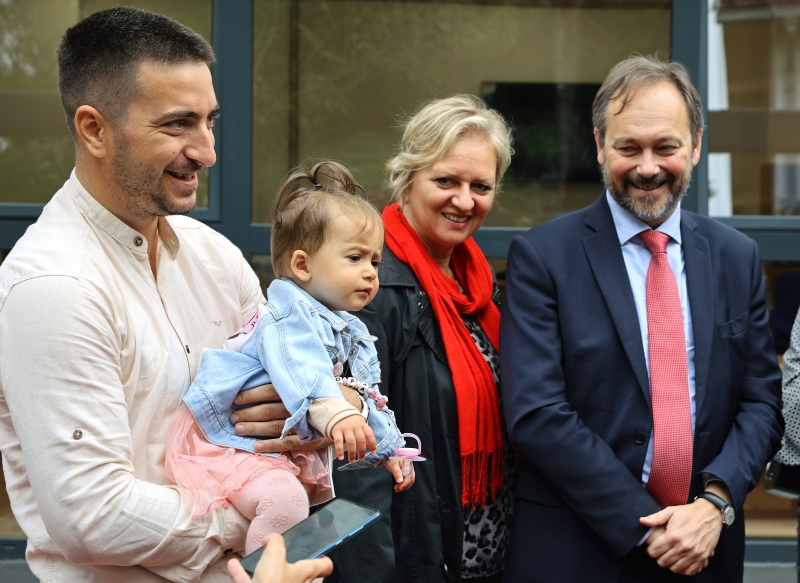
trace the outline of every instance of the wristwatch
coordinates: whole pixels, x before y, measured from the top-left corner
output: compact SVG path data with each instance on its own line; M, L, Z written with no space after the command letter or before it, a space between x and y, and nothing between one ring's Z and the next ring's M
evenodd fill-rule
M721 497L708 491L704 491L694 498L696 499L702 498L714 504L722 513L723 525L727 528L733 524L735 517L735 512L733 506L728 503Z

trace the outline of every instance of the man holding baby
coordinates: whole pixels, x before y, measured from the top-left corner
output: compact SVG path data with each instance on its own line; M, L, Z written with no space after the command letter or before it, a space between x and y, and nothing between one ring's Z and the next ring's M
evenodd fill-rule
M213 125L219 110L209 68L215 57L209 44L196 33L169 18L133 8L113 8L95 13L67 30L58 50L59 90L76 151L76 169L0 266L0 438L5 478L14 514L28 537L27 560L32 572L41 580L75 582L230 581L226 559L243 550L249 521L230 505L196 518L163 472L167 428L197 368L204 347L220 347L227 336L244 325L263 297L258 280L239 250L217 232L183 215L195 208L199 169L215 164ZM311 565L310 575L319 576L331 569L327 560Z

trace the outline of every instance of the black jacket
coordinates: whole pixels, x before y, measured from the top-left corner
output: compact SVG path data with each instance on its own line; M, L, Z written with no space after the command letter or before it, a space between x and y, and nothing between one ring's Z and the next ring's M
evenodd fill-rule
M379 272L380 288L374 301L357 314L378 339L376 344L381 367L382 391L389 399L388 406L395 412L399 430L416 434L421 439L422 454L428 461L415 463L416 479L414 486L406 492L394 495L392 478L385 469L333 472L336 495L379 509L382 514L381 521L331 555L337 571L325 582L362 583L433 583L460 580L464 527L461 503L461 472L455 392L442 338L427 296L411 269L386 248ZM494 299L497 303L500 294L496 291Z

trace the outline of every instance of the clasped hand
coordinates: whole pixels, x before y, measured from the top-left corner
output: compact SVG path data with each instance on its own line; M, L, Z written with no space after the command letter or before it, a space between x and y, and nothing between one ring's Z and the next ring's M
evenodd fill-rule
M711 503L702 498L690 504L668 507L656 513L639 519L643 525L655 528L646 541L648 555L657 561L658 565L680 575L689 576L695 575L707 566L717 544L723 527L719 509Z

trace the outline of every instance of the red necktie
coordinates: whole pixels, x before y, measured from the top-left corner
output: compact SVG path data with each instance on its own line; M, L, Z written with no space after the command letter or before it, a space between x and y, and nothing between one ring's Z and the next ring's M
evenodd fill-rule
M669 235L653 230L640 233L639 237L651 252L652 256L646 279L646 297L648 329L649 366L654 436L654 448L651 471L646 489L662 507L687 504L691 478L693 450L691 413L689 397L687 359L683 317L677 284L665 253Z

